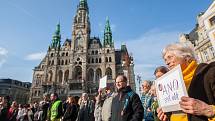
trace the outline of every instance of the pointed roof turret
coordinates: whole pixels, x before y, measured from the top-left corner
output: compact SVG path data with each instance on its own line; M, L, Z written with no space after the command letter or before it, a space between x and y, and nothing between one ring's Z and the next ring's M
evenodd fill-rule
M111 33L111 29L110 24L108 16L106 19L105 32L106 33Z
M52 39L51 48L60 48L61 45L60 44L61 39L60 28L60 22L59 22L56 27L55 33L53 34Z
M110 23L108 18L107 16L106 23L104 33L104 46L109 45L111 47L113 47L112 32L111 31Z
M55 34L53 35L60 35L60 22L59 22L56 27Z
M126 53L127 52L127 48L125 43L124 43L122 44L121 45L121 52Z

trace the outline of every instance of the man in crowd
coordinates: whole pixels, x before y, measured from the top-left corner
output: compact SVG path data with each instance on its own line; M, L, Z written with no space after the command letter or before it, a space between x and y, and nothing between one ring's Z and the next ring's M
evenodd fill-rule
M62 101L58 98L58 94L56 93L52 93L50 97L51 101L51 106L49 107L48 116L48 121L60 121L60 120L63 115L63 110Z
M127 86L127 77L123 76L125 75L120 75L118 76L117 77L115 83L117 89L117 93L115 97L113 98L112 103L111 111L112 113L111 117L111 121L142 121L144 112L142 104L138 95L133 91L132 90L130 86Z

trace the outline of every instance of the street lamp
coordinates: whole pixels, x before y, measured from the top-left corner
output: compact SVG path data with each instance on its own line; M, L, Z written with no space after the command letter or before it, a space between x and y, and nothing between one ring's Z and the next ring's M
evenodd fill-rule
M137 75L137 80L139 84L139 94L141 94L141 76L139 75Z

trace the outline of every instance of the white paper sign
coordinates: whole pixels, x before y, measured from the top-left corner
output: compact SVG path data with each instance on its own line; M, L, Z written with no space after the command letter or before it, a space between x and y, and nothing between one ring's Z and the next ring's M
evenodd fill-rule
M182 73L180 65L179 65L161 77L156 80L155 81L156 90L158 98L159 107L161 107L164 112L168 112L177 111L181 110L179 103L179 100L180 102L182 96L186 96L188 95L186 89L184 82Z
M99 88L105 88L107 85L107 75L102 78L100 80L99 84Z

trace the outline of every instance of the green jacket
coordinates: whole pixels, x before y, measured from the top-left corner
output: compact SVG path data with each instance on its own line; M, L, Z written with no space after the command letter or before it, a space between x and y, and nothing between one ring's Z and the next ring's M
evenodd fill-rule
M51 121L55 121L59 119L63 116L63 111L62 102L59 100L55 100L57 101L53 102L50 108L48 113L49 119Z

